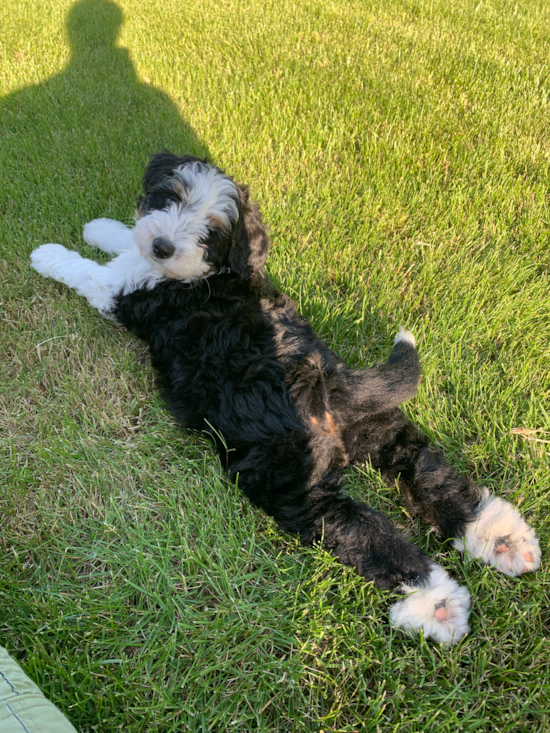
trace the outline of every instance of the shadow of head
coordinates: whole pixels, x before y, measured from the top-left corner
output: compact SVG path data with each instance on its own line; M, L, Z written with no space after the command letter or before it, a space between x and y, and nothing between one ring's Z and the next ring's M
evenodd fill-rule
M69 11L67 22L67 29L70 45L73 52L85 49L93 49L114 47L124 19L122 11L117 4L109 0L80 0Z
M205 156L208 149L184 118L179 107L162 88L141 80L129 50L117 40L124 21L122 9L112 0L79 0L67 8L64 25L71 50L66 65L55 74L35 84L20 87L1 99L0 129L0 210L5 196L16 203L8 210L2 210L1 228L11 232L20 231L26 243L29 238L29 220L37 222L38 238L43 221L55 221L58 232L49 236L60 237L60 225L71 238L83 219L108 211L117 218L125 218L135 201L146 158L153 152L168 147ZM138 51L142 58L145 53L142 45Z

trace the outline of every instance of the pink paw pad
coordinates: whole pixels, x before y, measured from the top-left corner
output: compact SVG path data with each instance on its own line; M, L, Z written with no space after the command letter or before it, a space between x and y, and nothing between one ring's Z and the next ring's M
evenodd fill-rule
M508 576L516 577L524 573L536 571L540 567L541 561L540 544L533 529L525 521L516 508L504 500L487 494L481 504L478 516L466 525L466 531L463 537L454 542L455 547L482 561Z

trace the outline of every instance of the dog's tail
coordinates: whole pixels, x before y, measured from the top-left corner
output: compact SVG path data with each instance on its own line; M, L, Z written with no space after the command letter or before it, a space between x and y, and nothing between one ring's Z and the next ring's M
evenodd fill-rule
M401 327L396 337L393 349L386 363L377 367L358 370L346 370L344 375L346 405L356 412L358 419L363 414L381 412L395 408L415 396L421 376L421 368L415 340L413 334Z

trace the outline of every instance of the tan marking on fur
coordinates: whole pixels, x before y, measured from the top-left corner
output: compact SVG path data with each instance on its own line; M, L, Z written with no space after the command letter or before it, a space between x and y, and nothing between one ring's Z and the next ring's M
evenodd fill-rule
M347 465L349 461L349 457L346 452L339 427L335 422L331 413L325 411L322 425L317 417L310 416L310 420L313 430L314 435L321 436L327 440L335 450L332 460L336 460L338 453L340 459L336 464L343 466Z
M309 417L313 430L314 434L319 435L324 435L324 432L322 428L319 423L319 421L316 417L312 416Z
M176 178L175 178L170 181L170 186L175 193L179 195L183 202L188 198L189 192L187 188L183 184L183 183Z
M226 230L227 226L226 222L221 218L215 215L208 216L211 227L220 230Z
M197 280L205 278L220 271L215 267L209 268L209 270L197 277ZM177 274L174 270L167 269L164 274L169 278L174 279L180 279L183 277Z
M335 438L340 440L340 432L337 425L336 425L332 416L327 410L325 413L325 419L327 426L325 431L331 438Z
M326 441L326 449L331 453L333 465L337 465L343 467L349 464L349 458L342 440L340 431L331 414L326 410L323 419L323 425L318 418L313 416L309 416L309 420L312 434Z
M166 277L176 279L187 279L190 277L189 270L188 254L184 253L178 253L169 258L170 267L169 265L164 272ZM202 272L193 272L192 277L193 281L203 278L207 274L208 274L211 268L207 269ZM199 265L198 260L195 264Z
M170 278L177 279L181 279L186 277L187 273L185 272L186 266L186 260L185 256L180 253L175 255L170 258L171 268L165 270L165 275ZM179 267L183 265L184 272L179 272Z
M331 414L327 410L324 415L324 425L321 425L318 418L311 416L309 417L314 434L321 436L325 436L333 440L341 441L341 436L340 431Z

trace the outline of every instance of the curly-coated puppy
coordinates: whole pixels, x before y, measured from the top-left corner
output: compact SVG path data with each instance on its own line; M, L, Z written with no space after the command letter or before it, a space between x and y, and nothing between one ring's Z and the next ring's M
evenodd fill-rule
M298 533L303 543L322 542L340 560L383 589L399 589L406 595L389 610L393 625L420 631L438 641L457 642L468 632L469 593L416 547L405 540L385 517L342 492L342 470L348 463L370 461L390 482L398 481L410 508L458 548L513 577L540 567L540 548L534 533L513 506L454 472L397 407L414 396L421 373L413 335L401 329L388 360L381 368L349 369L315 334L291 300L273 287L263 271L271 244L257 207L249 201L248 191L216 167L192 156L179 157L167 152L153 156L146 170L134 229L108 219L94 220L84 227L85 242L117 256L104 267L56 244L43 245L31 254L35 270L72 287L103 314L115 320L149 343L152 362L159 374L162 393L181 426L211 432L223 464L251 501L272 515L283 530Z

